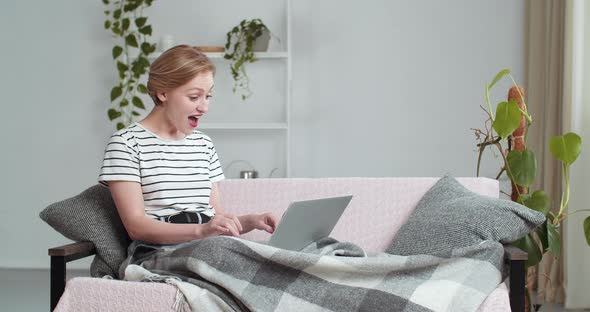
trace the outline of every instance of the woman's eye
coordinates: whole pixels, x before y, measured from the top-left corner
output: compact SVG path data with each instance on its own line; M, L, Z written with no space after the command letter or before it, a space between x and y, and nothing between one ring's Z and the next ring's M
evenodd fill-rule
M192 101L194 101L198 100L198 96L196 97L190 97L188 98Z
M206 98L208 99L210 99L214 96L212 95L207 95Z

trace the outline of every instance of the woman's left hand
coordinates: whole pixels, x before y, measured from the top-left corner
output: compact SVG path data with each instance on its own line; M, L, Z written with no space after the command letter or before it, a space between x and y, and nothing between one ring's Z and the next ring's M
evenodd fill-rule
M278 221L276 217L271 213L266 213L262 214L256 215L251 215L251 224L254 229L264 230L265 231L272 234L276 228L277 224L278 226Z

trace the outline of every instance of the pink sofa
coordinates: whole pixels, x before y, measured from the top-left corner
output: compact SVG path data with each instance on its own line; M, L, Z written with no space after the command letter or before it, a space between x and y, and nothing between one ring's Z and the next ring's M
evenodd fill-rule
M331 236L341 241L348 241L356 244L368 251L382 251L386 249L396 233L412 212L419 200L439 178L288 178L286 179L254 179L250 180L228 179L220 182L221 201L226 211L236 214L243 214L272 211L280 216L292 201L353 194L353 198L334 230ZM172 306L178 293L174 286L161 283L145 283L81 277L68 280L55 311L103 310L112 311L172 311ZM520 311L523 302L525 254L509 246L506 257L511 273L510 286L517 290L510 294L504 282L499 285L480 307L478 311L508 311L512 308ZM480 194L497 198L499 194L498 181L486 178L457 178L459 182L472 191ZM91 243L76 243L49 250L51 254L60 254L72 260L94 253ZM268 234L260 230L243 235L246 239L261 240L268 238ZM65 275L51 277L63 282ZM52 290L52 296L61 295L56 291Z

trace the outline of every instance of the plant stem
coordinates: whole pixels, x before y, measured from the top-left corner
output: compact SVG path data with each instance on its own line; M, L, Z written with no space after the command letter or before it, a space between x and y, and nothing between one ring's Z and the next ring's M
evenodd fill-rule
M493 122L494 118L493 113L490 100L489 97L489 88L487 83L486 81L485 88L486 101L488 106L490 118L492 119Z
M523 95L520 91L520 89L519 87L510 73L508 73L508 75L516 88L517 92L518 92L521 99L524 107L524 111L520 110L520 108L518 109L522 112L529 123L532 123L532 118L528 113L528 109Z
M580 209L582 210L578 210L568 214L569 213L565 213L563 214L563 218L566 218L576 213L583 212L590 212L590 209Z
M498 174L495 179L497 180L501 177L502 173L506 170L504 169L506 168L502 167L500 172Z
M504 166L508 173L512 183L515 184L516 187L515 188L518 194L519 199L521 195L517 185L513 180L513 175L509 166L506 156L503 151L501 146L500 143L496 143L495 145L496 145L499 150L499 151L502 156L505 163L505 166Z
M480 146L479 148L479 152L477 164L476 177L479 177L480 171L480 167L482 155L485 148L485 146Z
M563 192L562 195L559 212L557 216L559 220L559 218L566 209L568 205L569 201L570 194L569 177L569 166L564 163L563 166L565 183L565 187L566 189L564 190L565 194L565 201L564 199Z
M480 143L479 143L475 146L480 147L484 147L486 146L495 144L500 142L501 141L501 137L498 137L492 141L487 141Z

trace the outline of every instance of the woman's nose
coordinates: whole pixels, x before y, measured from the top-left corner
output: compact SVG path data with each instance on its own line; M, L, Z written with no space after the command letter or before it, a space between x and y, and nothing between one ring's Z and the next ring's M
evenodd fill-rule
M197 106L197 110L202 113L206 113L208 110L208 103L206 102L202 102L204 103L200 103L202 104Z

